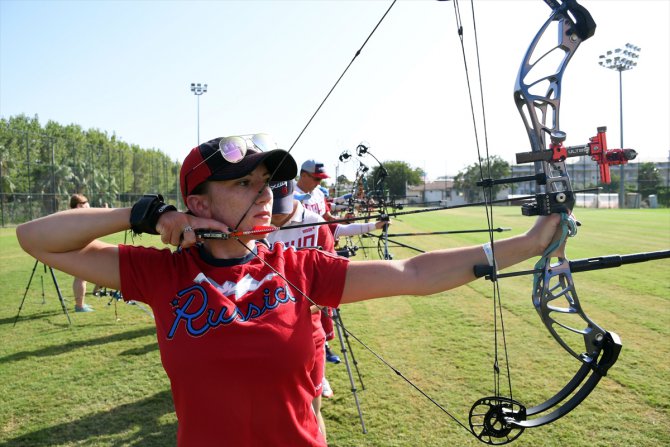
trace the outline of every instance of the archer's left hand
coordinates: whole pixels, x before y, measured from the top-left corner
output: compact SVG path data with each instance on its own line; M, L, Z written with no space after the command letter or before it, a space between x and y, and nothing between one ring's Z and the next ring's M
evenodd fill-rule
M559 240L562 234L561 219L561 214L552 214L547 216L539 216L531 229L525 234L534 240L536 255L540 256L550 245L557 240ZM562 258L565 256L565 242L554 252L551 255ZM574 216L569 216L574 219Z

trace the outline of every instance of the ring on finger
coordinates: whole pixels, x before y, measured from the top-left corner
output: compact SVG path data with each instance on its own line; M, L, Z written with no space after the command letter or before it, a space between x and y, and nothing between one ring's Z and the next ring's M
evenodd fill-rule
M184 226L183 233L184 233L188 232L193 231L192 227L190 226L186 226L185 228Z

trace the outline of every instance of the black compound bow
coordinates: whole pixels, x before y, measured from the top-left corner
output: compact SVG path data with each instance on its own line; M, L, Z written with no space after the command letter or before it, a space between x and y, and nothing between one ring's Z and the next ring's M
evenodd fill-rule
M548 424L569 413L587 397L618 358L621 343L617 334L605 330L590 319L581 307L570 268L570 262L561 256L553 265L551 253L564 243L566 237L576 234L576 222L569 216L575 203L575 197L565 164L568 149L571 155L589 155L601 165L602 181L609 181L609 165L624 163L636 156L633 150L607 150L604 135L604 128L599 128L598 136L593 138L585 153L575 154L574 148L565 148L561 145L567 136L559 127L559 114L562 78L568 63L581 43L594 34L596 25L589 12L574 0L543 0L552 10L550 17L538 31L522 61L515 86L514 99L528 134L532 152L518 155L519 161L534 161L536 173L534 177L539 189L534 202L522 205L523 214L528 216L561 213L563 234L561 239L548 248L535 267L532 301L544 325L559 344L582 364L572 379L553 396L541 403L529 408L510 397L495 396L482 398L473 405L470 414L470 426L474 435L487 444L503 444L514 440L526 429ZM538 46L555 24L558 31L558 41L545 52ZM565 335L576 336L583 341L583 350L565 339ZM549 73L544 72L548 61L557 61L556 66L550 65ZM489 178L481 182L484 187L494 184ZM494 262L491 280L497 281ZM502 179L495 182L505 183L514 179ZM550 140L548 150L546 144L547 136Z

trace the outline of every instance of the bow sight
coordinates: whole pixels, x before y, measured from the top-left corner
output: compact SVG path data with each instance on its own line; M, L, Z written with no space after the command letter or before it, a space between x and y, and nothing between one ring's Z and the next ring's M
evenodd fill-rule
M546 215L559 212L570 212L574 206L575 201L574 192L565 187L565 179L569 178L564 162L568 158L582 156L588 156L599 165L600 183L611 184L610 166L626 164L637 157L637 152L633 149L609 149L607 145L605 125L597 128L597 135L590 138L589 143L583 145L566 147L562 144L566 138L566 133L559 130L551 131L549 149L516 153L516 164L539 162L546 164L547 169L531 176L512 177L499 179L484 179L476 183L480 186L487 187L498 184L505 184L534 181L539 185L548 186L550 192L537 194L533 203L522 205L522 213L527 216L538 215Z
M544 162L552 167L553 171L564 177L568 176L563 163L568 157L588 156L599 165L600 181L605 184L611 183L610 166L627 164L631 160L636 159L637 153L634 149L607 149L606 126L597 128L597 135L590 138L589 143L578 146L565 147L563 143L567 135L561 131L551 131L549 149L537 151L517 153L516 160L518 164L534 162ZM523 207L523 215L545 215L555 212L562 212L566 209L571 210L574 205L574 195L564 191L557 191L550 195L544 194L538 195L535 206L529 205ZM547 185L546 174L537 183Z

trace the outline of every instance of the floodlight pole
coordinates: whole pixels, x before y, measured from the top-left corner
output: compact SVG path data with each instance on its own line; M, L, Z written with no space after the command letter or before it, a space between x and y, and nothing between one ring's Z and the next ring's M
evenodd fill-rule
M623 49L619 48L607 51L606 54L599 56L599 65L619 72L620 126L620 148L624 149L623 124L623 108L622 71L632 70L637 65L637 61L641 48L627 42ZM620 181L619 204L619 208L625 208L625 193L624 170L623 162L620 166Z
M195 83L190 83L190 90L196 95L197 99L197 142L196 146L200 145L200 138L199 134L200 126L199 111L200 107L199 104L201 95L207 92L207 84Z

